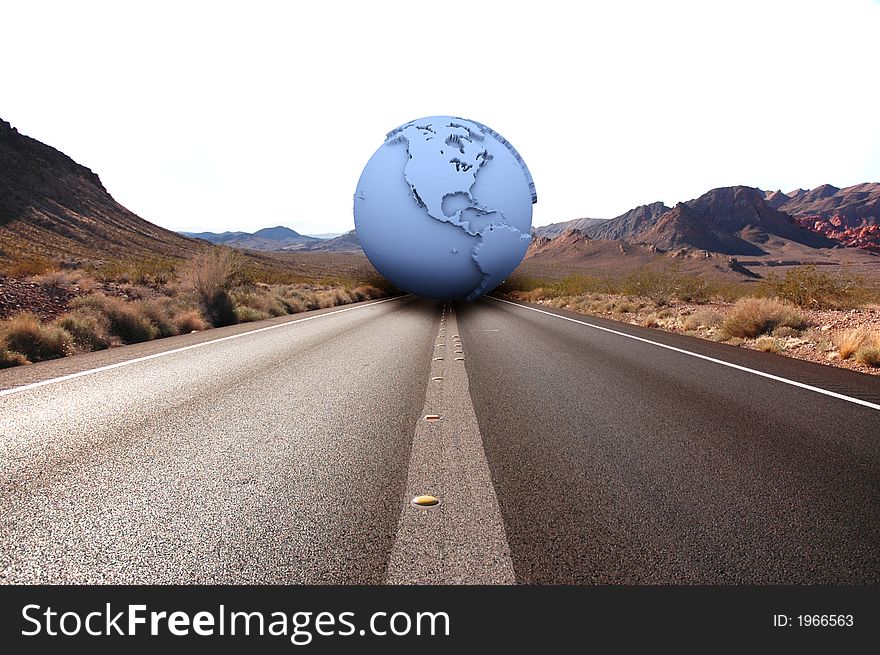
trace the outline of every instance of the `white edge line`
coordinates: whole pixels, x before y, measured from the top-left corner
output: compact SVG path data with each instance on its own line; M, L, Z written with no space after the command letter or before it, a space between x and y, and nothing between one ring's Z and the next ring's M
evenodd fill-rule
M880 405L863 400L771 374L683 349L594 324L569 317L491 296L485 296L494 300L544 314L606 332L656 346L752 374L818 393L877 410L880 410Z
M107 365L70 374L3 390L0 390L0 397L22 392L78 378L135 364L202 347L296 324L307 321L374 306L408 297L404 295L372 302L313 316L299 318L269 326L178 348Z

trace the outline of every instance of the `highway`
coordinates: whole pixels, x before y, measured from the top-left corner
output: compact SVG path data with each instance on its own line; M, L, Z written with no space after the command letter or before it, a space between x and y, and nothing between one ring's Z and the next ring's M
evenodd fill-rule
M405 296L224 328L0 371L0 583L316 583L663 584L880 583L880 378L563 311L485 297L476 302L443 303ZM425 493L441 500L434 508L414 507L409 500Z

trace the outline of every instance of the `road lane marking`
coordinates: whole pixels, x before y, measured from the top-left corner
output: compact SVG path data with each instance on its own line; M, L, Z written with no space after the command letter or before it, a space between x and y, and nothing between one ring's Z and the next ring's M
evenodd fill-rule
M78 372L3 390L0 390L0 397L23 392L34 389L131 365L235 339L308 321L366 308L408 297L405 295L381 300L318 315L300 318L269 326L170 350Z
M443 384L427 384L423 416L433 414L442 416L442 420L434 423L418 420L414 429L406 486L400 497L401 511L387 566L385 582L389 584L514 584L516 579L505 529L470 394L466 367L432 360L430 374L432 380L443 378ZM438 503L427 508L415 502L420 495L431 495ZM447 311L444 303L444 313L455 330L455 313Z
M880 404L874 403L817 387L807 384L705 355L609 328L525 305L490 296L485 296L493 300L586 326L595 329L638 341L738 370L807 390L856 404L876 410L880 410Z

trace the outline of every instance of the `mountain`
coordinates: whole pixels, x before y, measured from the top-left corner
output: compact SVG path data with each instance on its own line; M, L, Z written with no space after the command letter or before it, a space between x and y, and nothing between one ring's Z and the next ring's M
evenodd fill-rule
M567 230L574 229L582 231L594 226L607 222L607 219L589 218L583 218L562 222L549 224L549 225L533 228L532 235L538 237L555 237Z
M769 206L760 190L744 186L735 186L714 189L696 199L683 204L693 211L700 221L701 234L697 238L706 238L717 243L718 247L704 249L727 254L757 254L755 247L766 255L766 247L774 246L779 239L789 241L813 248L831 248L838 244L831 240L795 225L786 214ZM701 246L684 239L682 245Z
M577 230L593 238L613 240L627 239L654 224L661 215L670 209L661 202L657 202L634 208L617 217L609 219L585 218L551 224L546 226L535 228L532 233L534 237L545 237L554 238L570 230Z
M336 237L341 236L341 233L322 233L320 234L310 234L304 236L308 236L320 239L331 239Z
M346 233L330 239L322 239L309 243L291 246L285 249L286 251L309 252L363 252L355 229Z
M767 194L759 189L741 186L714 189L693 200L679 203L671 209L661 202L637 207L615 218L590 225L582 231L592 239L622 241L652 245L665 251L683 248L689 248L726 255L738 255L759 256L768 254L767 249L773 240L791 241L812 248L828 248L838 245L834 241L794 224L789 216L769 204Z
M792 198L779 208L792 216L797 225L822 234L848 246L857 247L880 254L880 183L864 183L840 189L826 184Z
M811 216L823 219L840 218L841 224L851 227L880 223L880 183L864 183L840 189L830 185L822 185L799 196L790 198L780 209L796 218Z
M644 231L657 223L660 217L670 210L663 202L656 202L651 204L636 207L615 218L593 227L586 231L592 238L614 240L626 240Z
M593 239L583 230L569 229L554 237L534 236L518 272L524 275L551 279L573 274L592 275L603 278L626 275L646 269L664 270L673 264L680 272L693 275L724 276L733 279L753 278L759 276L740 265L734 257L688 248L666 251L652 244L636 244L621 240Z
M789 201L791 198L780 190L766 193L765 200L770 207L774 209L779 209L781 205Z
M97 175L58 150L20 133L7 122L0 120L0 258L42 257L54 259L101 260L161 255L175 257L186 257L202 248L198 242L157 226L141 218L115 201L105 188Z
M250 236L250 233L238 231L239 232L231 232L227 231L222 233L206 232L200 232L196 233L192 232L181 232L179 233L191 238L201 239L216 244L223 244L230 240L238 239L238 238Z
M745 186L716 188L692 200L678 203L671 209L660 203L637 207L616 218L594 224L582 230L564 230L555 236L535 234L518 273L541 278L557 278L574 273L602 277L623 275L645 268L662 270L673 264L679 272L700 276L709 275L737 279L761 277L768 268L784 270L788 267L815 265L854 274L877 275L880 262L876 256L863 249L842 247L840 242L805 226L787 213L770 205L767 199L782 200L776 194ZM849 189L846 203L837 199L848 189L834 191L832 187L781 195L811 203L809 207L818 212L824 207L840 212L844 206L856 216L872 212L875 185L860 185Z
M291 229L283 226L264 228L253 233L241 232L234 232L214 233L210 232L194 233L182 233L187 236L202 239L217 244L235 248L264 251L280 251L288 249L292 246L302 245L320 242L319 238L302 235Z

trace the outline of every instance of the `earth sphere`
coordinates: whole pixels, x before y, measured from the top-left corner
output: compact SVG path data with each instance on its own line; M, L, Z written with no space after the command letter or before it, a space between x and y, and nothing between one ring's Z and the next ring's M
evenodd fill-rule
M387 134L385 141L368 162L361 175L354 198L354 218L358 238L369 260L382 275L405 292L436 299L475 298L494 289L520 264L530 241L532 205L536 200L535 187L527 167L516 150L494 130L478 122L450 116L434 116L408 122Z

